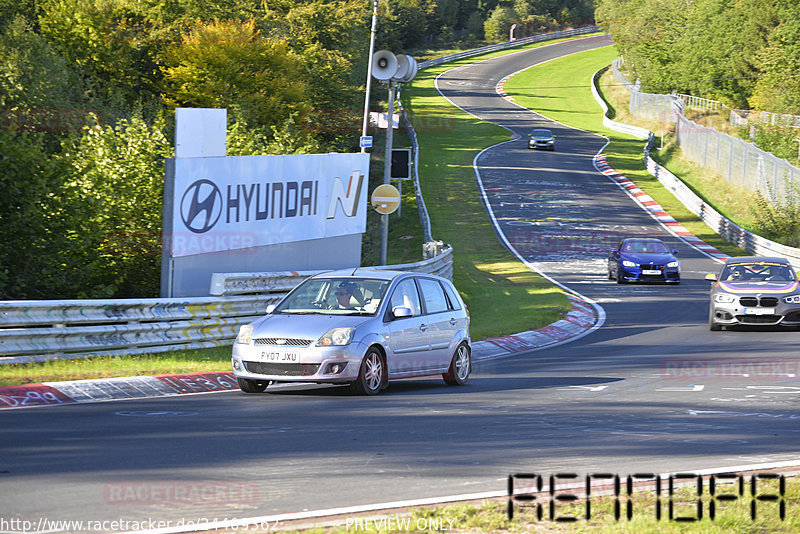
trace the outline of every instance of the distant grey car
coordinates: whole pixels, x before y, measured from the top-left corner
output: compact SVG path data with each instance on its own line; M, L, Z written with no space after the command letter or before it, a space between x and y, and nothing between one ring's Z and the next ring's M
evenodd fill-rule
M387 386L389 380L440 374L448 385L461 385L467 381L472 369L468 310L451 281L434 275L383 270L353 269L320 274L306 280L295 288L275 307L270 307L266 316L240 328L232 353L232 368L241 390L248 393L262 392L273 382L299 382L349 384L355 394L374 395Z
M533 130L529 135L528 148L531 149L535 148L537 149L541 148L553 151L555 146L554 143L555 137L551 131L547 129L540 129L538 128Z
M724 326L743 325L767 325L800 326L800 290L796 274L787 259L771 257L751 257L728 258L719 274L713 273L706 275L706 279L714 282L710 294L709 327L712 331L721 330Z

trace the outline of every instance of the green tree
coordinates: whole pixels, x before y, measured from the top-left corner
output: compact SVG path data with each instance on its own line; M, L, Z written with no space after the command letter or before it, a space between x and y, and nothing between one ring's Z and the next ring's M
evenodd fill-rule
M84 96L80 79L66 60L40 35L34 32L25 18L18 15L6 28L0 39L0 57L4 58L0 66L0 107L3 111L4 129L51 131L63 131L84 126L87 115L73 108L81 107Z
M165 53L164 75L166 83L164 99L171 106L230 108L232 117L255 127L270 127L280 125L294 112L306 108L310 97L300 64L302 59L290 50L285 39L264 38L255 27L255 22L218 21L209 23L200 23L177 44L170 46Z
M751 102L754 109L767 110L779 113L800 114L800 4L784 4L778 15L774 28L767 37L765 45L756 55L756 62L761 72L754 88Z
M0 299L25 299L74 297L68 273L63 269L63 255L66 248L65 237L71 231L64 217L64 208L58 196L63 177L68 171L62 160L49 157L44 134L38 133L19 133L0 130L0 187L4 193L0 197L0 278Z
M62 263L72 282L67 286L71 295L85 298L110 298L153 297L159 294L164 167L164 159L173 155L171 145L163 132L163 124L149 125L140 118L135 117L130 120L121 120L114 126L94 126L65 145L64 159L71 167L59 195L66 212L69 229Z
M430 22L435 18L437 2L432 0L387 0L386 9L380 22L379 34L386 47L396 53L400 53L407 50L421 47L435 33L430 27Z
M36 0L0 0L0 28L4 27L13 20L19 16L21 16L27 20L32 21L36 20L37 14L37 4Z
M310 103L315 109L330 110L354 105L362 95L357 89L365 77L366 69L358 68L366 65L369 33L368 22L371 11L367 2L352 0L337 2L325 2L321 0L312 0L275 5L273 0L264 3L268 7L264 19L267 33L285 38L291 50L299 56L304 79L313 98Z
M42 34L77 71L82 76L88 99L95 101L95 106L103 107L109 122L113 122L115 116L125 115L135 103L150 102L157 99L157 86L160 75L157 68L155 56L160 45L159 39L165 38L144 16L136 0L44 0L40 6L41 11L38 21Z
M516 15L512 8L504 5L500 5L494 9L484 23L484 31L486 39L494 41L504 41L508 40L510 28L516 19Z

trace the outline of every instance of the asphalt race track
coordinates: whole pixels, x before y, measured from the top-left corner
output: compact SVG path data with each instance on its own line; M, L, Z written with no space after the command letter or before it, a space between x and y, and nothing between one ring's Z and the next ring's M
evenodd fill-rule
M504 490L509 473L662 473L800 460L800 383L797 379L800 332L775 330L709 332L706 272L717 271L717 263L669 233L591 164L593 156L606 144L603 137L562 126L507 102L495 93L496 83L508 74L551 58L608 44L607 37L593 37L543 47L448 71L437 80L440 91L459 107L525 136L535 126L551 128L557 136L555 152L527 150L525 137L490 148L476 158L484 191L500 229L521 256L552 278L600 304L607 313L603 328L570 344L480 364L466 387L447 387L439 378L397 382L376 398L351 397L339 386L280 386L261 396L235 392L0 411L0 517L28 520L104 520L207 521ZM606 278L605 256L621 236L657 236L679 251L684 281L678 286L620 285Z

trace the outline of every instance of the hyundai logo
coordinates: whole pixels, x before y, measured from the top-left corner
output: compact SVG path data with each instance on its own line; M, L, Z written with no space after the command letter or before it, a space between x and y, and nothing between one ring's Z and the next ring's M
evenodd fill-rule
M223 198L219 189L212 181L205 179L194 181L186 190L181 201L181 217L186 228L195 233L205 233L215 226L221 215L223 208Z

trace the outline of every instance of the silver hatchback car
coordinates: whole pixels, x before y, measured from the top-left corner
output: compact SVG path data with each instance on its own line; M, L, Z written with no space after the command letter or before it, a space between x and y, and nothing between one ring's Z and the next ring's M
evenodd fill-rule
M349 384L355 394L374 395L387 386L388 380L440 374L448 385L462 385L472 372L468 310L450 281L434 275L384 270L353 269L320 274L306 280L290 292L277 306L268 308L266 316L241 327L233 347L232 360L233 372L242 391L249 393L263 392L273 382L301 382Z

